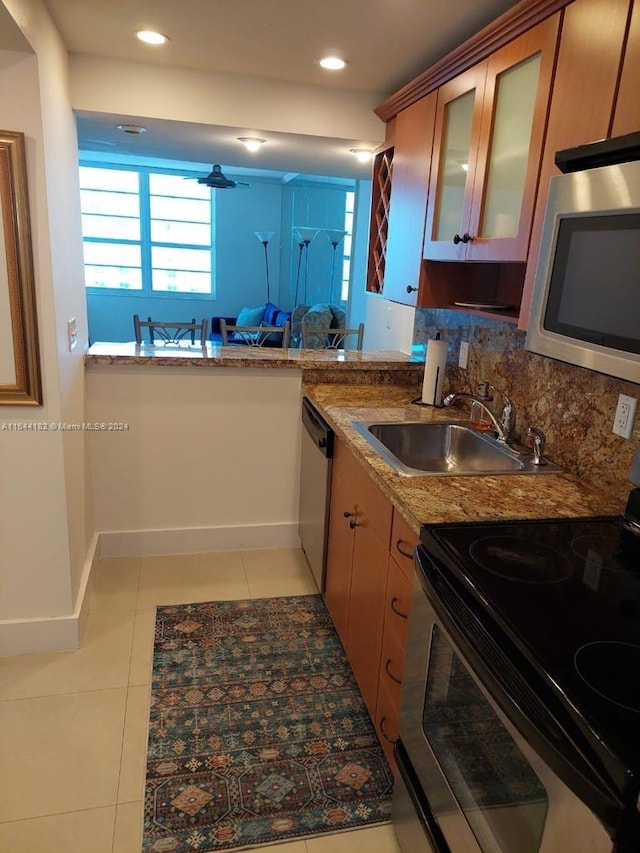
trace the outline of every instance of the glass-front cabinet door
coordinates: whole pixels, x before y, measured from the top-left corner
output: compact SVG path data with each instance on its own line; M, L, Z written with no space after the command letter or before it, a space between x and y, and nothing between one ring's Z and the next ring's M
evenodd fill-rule
M481 128L481 115L486 75L486 63L482 63L440 87L438 91L434 148L425 231L425 257L435 259L464 260L466 245L462 240L470 215L479 139Z
M487 60L440 88L436 123L436 149L437 165L432 172L423 257L438 260L526 261L533 209L545 129L545 124L560 17L555 15L495 53Z

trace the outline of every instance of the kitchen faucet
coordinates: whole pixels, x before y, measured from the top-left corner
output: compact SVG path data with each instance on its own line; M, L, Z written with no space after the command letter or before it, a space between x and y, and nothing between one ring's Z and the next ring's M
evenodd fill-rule
M499 421L495 416L485 401L479 396L465 392L454 392L448 395L443 401L443 405L448 406L458 399L467 399L473 401L485 411L496 431L498 435L498 442L507 444L511 441L516 417L515 405L511 399L503 392L488 383L481 383L484 385L493 388L504 398L504 404Z

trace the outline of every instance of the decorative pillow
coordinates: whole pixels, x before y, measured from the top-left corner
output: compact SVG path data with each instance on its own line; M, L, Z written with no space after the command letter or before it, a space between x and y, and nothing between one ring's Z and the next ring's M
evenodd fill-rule
M332 303L329 307L331 311L333 317L332 328L341 329L346 328L346 311L341 307Z
M278 311L274 323L268 325L284 326L286 322L291 320L291 312L282 311Z
M261 306L256 308L242 308L238 315L236 323L237 326L260 326L263 320L265 311L265 306Z
M328 305L324 304L317 304L307 311L302 320L302 325L306 330L319 329L328 329L331 327L333 316ZM326 335L312 334L308 334L305 345L307 348L322 349L326 346Z
M298 305L293 309L291 321L291 341L293 347L301 346L301 320L309 309L309 305Z
M276 324L276 318L280 310L278 306L270 302L267 302L264 309L264 313L262 321L263 325L271 326Z

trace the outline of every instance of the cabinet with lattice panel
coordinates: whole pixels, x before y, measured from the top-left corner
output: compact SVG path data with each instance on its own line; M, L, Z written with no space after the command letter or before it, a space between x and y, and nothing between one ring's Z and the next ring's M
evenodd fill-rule
M394 148L387 148L376 155L374 162L372 174L372 198L367 279L367 291L378 293L383 293L388 228L392 178L393 154Z

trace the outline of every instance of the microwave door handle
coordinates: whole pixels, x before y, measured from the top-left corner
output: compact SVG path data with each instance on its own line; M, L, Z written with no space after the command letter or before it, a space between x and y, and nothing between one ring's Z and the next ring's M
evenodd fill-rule
M489 620L479 605L466 601L470 596L460 595L447 578L448 571L421 545L416 552L419 579L438 619L460 649L471 668L497 705L536 753L540 755L564 783L581 797L604 822L611 832L616 825L622 809L621 799L612 784L607 782L586 758L562 725L551 717L496 641L485 624ZM436 589L444 585L447 601L446 605ZM456 613L452 614L450 602L455 598ZM527 713L526 706L538 709L538 713ZM460 615L470 624L470 628L461 623Z

